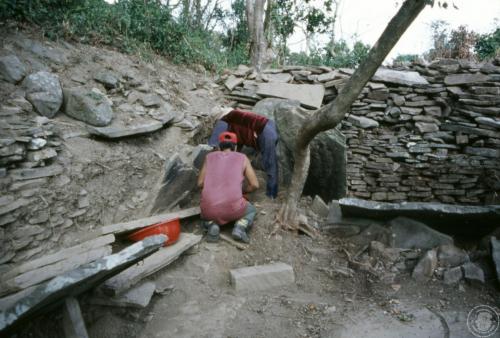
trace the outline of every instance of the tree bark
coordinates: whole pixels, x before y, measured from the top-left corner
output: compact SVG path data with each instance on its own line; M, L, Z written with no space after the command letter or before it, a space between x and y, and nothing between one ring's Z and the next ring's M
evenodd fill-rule
M313 138L319 133L333 128L341 122L352 104L368 81L372 77L387 55L413 21L429 2L429 0L406 0L395 16L391 20L379 39L371 49L366 58L360 65L339 93L336 99L329 104L319 109L307 120L299 131L295 144L294 156L295 160L291 183L288 189L286 200L278 215L278 220L285 229L298 229L297 207L308 171L309 157L308 147Z
M334 48L336 39L335 30L335 25L337 21L338 13L339 8L341 4L341 0L336 0L338 1L334 1L335 5L335 9L334 12L331 26L330 45L330 53L333 57L335 53Z
M264 33L264 6L265 0L247 0L246 5L246 10L248 26L250 38L250 57L252 65L259 74L261 71L267 45Z

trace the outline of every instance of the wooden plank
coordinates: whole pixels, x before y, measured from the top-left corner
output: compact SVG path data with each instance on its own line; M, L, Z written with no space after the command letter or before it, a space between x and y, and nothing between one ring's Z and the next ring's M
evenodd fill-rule
M89 338L83 318L78 301L73 297L66 297L65 301L63 313L63 327L65 335L65 338Z
M249 246L249 245L244 243L240 243L234 240L228 236L224 234L220 234L220 238L226 242L232 245L238 249L240 250L244 250L248 248Z
M131 267L110 279L105 282L103 286L103 291L108 294L115 295L121 293L137 283L144 278L158 271L177 259L182 253L201 241L202 236L188 233L181 233L180 237L177 243L163 248L143 261Z
M198 207L194 207L182 210L156 215L149 217L137 220L126 222L109 225L101 227L99 231L102 235L114 233L120 233L137 229L145 227L163 221L176 218L185 218L197 215L200 213L200 208Z
M21 274L3 283L0 295L12 293L29 287L35 285L59 275L72 270L82 265L111 254L112 250L111 246L108 245L103 247L98 248L69 257L65 260L33 270Z
M128 267L135 264L157 250L162 246L166 239L166 235L157 235L148 237L143 240L132 245L113 255L107 256L56 277L37 286L31 293L0 313L0 336L10 336L7 331L11 331L23 324L32 320L37 315L46 313L48 307L57 305L66 298L72 296L74 297L100 284L105 280L119 273Z
M112 233L108 235L99 237L75 246L63 249L56 252L27 262L15 267L4 274L0 277L0 281L6 281L26 272L51 264L67 259L69 257L74 256L87 251L102 247L115 241L115 237Z

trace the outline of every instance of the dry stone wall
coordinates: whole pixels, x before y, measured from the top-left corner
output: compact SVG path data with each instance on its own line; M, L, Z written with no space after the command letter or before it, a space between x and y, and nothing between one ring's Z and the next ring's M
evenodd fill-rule
M403 68L395 69L380 68L352 106L340 129L347 139L347 171L348 196L381 201L437 201L445 203L472 204L491 204L499 202L500 184L500 59L491 62L477 63L460 60L441 60L428 65L416 64ZM269 70L259 79L247 67L240 66L238 70L229 77L231 81L227 97L235 101L234 105L249 109L257 102L267 96L300 100L304 108L311 108L318 95L323 95L322 103L326 104L334 99L353 71L349 69L290 67L278 70ZM285 90L262 90L279 86L283 81L288 82ZM296 89L289 83L301 84ZM303 86L310 86L306 92ZM305 93L313 93L306 98Z

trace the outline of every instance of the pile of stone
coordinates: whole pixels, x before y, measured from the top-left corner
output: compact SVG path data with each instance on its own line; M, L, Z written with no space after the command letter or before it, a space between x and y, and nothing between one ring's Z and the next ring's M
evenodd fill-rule
M174 113L173 108L169 105L167 92L162 88L151 88L137 76L107 69L96 69L91 74L75 71L70 80L56 73L68 68L72 71L70 60L73 47L55 48L20 36L0 57L0 86L6 90L1 93L2 101L0 108L0 185L3 190L0 199L0 271L8 270L12 264L18 264L59 246L59 239L77 222L84 223L96 215L97 209L90 213L91 201L85 188L67 189L75 177L83 179L82 168L69 168L58 155L63 149L63 140L79 135L93 134L101 138L113 139L152 132L177 122L181 128L194 129L195 124ZM80 128L77 132L62 133L60 127L68 122L54 122L56 115L62 113L84 123L70 123L71 127Z
M412 277L419 281L426 281L432 278L442 279L445 284L455 284L463 280L473 283L485 283L485 275L483 269L476 263L471 262L469 256L465 251L450 244L445 244L426 252L419 260L412 273Z
M432 279L441 280L446 284L454 284L464 281L475 284L485 284L485 273L482 267L481 261L473 261L466 251L455 246L453 238L430 227L423 223L410 218L398 217L387 222L383 222L362 218L352 219L341 217L333 225L325 226L325 231L332 232L339 237L349 237L348 242L353 249L348 259L351 268L364 270L374 275L387 284L393 284L398 273L410 273L413 278L420 282L425 282ZM496 265L498 261L498 241L492 236L491 241L493 259ZM365 228L360 232L359 228Z
M500 189L500 59L479 64L457 60L439 60L428 65L414 64L411 69L400 70L380 68L352 105L350 113L342 123L341 132L347 137L347 173L348 195L380 201L437 201L445 203L475 204L494 203ZM247 67L241 65L235 72L224 79L228 98L235 101L232 105L248 109L265 97L273 97L296 100L305 108L316 109L334 99L353 71L349 69L334 70L328 67L289 67L267 70L260 78Z
M47 187L49 178L63 173L63 167L56 163L56 159L61 147L61 141L54 131L54 126L47 117L30 115L32 104L20 96L4 103L0 108L0 184L2 188L2 197L0 197L0 239L2 243L0 247L0 265L13 259L17 256L16 261L20 261L43 250L44 245L36 246L53 235L53 230L45 224L67 227L71 225L70 220L60 219L48 211L46 203L40 203L40 189ZM29 252L19 252L30 247ZM17 224L17 220L23 220L22 224Z

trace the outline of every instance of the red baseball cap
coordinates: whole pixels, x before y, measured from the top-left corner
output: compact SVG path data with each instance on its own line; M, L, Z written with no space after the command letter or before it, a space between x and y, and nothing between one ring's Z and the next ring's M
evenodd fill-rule
M219 143L226 142L230 142L236 144L237 144L237 136L235 133L229 132L221 132L223 133L219 134Z

